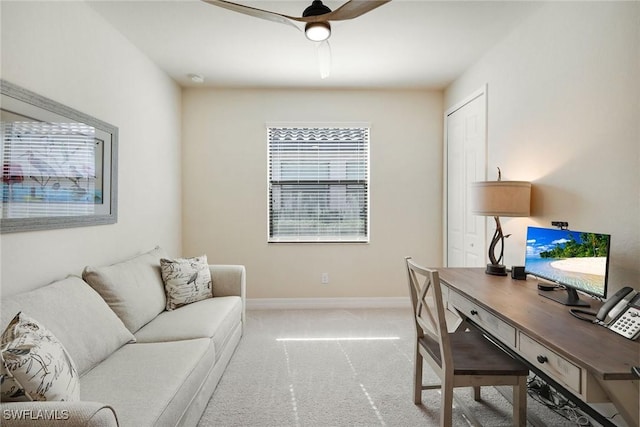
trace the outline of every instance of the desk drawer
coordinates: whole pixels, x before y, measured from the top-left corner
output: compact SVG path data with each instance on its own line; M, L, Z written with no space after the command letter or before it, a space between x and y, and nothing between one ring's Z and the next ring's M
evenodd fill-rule
M449 291L449 303L478 325L507 345L515 349L516 347L516 329L501 320L495 316L489 313L455 291Z
M553 351L552 351L520 331L519 336L519 349L521 354L538 368L548 374L557 381L579 394L581 393L581 369Z

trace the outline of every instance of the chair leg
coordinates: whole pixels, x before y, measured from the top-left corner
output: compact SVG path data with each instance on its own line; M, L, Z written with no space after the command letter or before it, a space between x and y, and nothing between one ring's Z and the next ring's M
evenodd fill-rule
M474 400L476 401L480 401L481 399L481 390L480 386L473 386L474 394Z
M452 417L453 395L453 387L446 386L444 382L441 388L442 395L441 400L440 426L441 427L452 427Z
M416 341L416 345L414 357L414 404L418 405L422 403L422 388L423 366L423 359L420 353L419 349L419 345Z
M527 377L519 377L518 385L513 385L513 422L515 426L520 427L526 427L527 421Z

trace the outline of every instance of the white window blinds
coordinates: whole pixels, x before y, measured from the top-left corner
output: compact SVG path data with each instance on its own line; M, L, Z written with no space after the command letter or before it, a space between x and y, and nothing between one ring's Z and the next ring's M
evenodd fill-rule
M269 231L269 242L368 242L369 235L369 127L268 127Z

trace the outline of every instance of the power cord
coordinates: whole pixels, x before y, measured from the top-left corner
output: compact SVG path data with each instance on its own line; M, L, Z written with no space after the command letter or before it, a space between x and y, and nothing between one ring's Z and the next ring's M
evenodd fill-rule
M597 313L595 312L588 311L572 308L574 309L570 309L570 314L575 317L581 320L586 321L593 323L597 323L596 320ZM591 296L592 299L602 302L602 298L594 296ZM581 316L586 315L590 317Z
M572 422L581 427L593 427L590 418L585 414L572 402L567 399L540 378L534 375L528 379L527 387L529 396L562 417Z
M570 309L570 314L575 317L581 320L586 321L593 323L596 319L596 317L597 313L583 310L579 309ZM587 315L590 317L585 317L581 315Z

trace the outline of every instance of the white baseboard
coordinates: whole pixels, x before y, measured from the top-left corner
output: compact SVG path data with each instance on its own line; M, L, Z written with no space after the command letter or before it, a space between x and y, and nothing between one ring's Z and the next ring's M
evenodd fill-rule
M321 309L344 308L410 308L410 301L409 297L344 297L340 298L251 298L247 299L246 304L247 309Z

